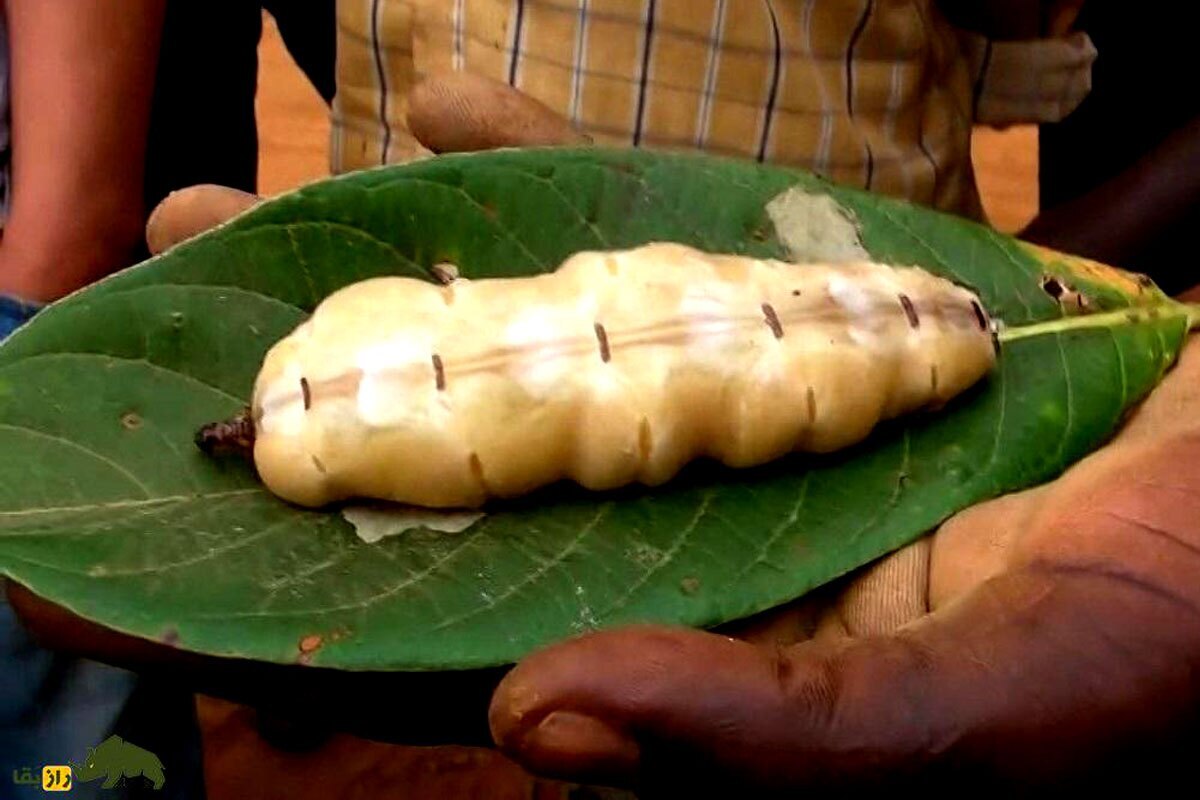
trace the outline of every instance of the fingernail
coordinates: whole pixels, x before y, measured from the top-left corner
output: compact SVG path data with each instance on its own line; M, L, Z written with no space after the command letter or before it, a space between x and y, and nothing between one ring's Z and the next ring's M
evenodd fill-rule
M593 779L617 779L634 774L640 759L640 751L636 741L596 718L570 711L554 711L523 738L522 749L527 756L550 769Z

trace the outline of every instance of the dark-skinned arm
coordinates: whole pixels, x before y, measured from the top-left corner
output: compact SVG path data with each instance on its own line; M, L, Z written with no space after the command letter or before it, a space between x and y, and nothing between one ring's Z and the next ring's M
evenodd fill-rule
M0 292L39 302L53 301L128 264L142 240L144 223L143 182L146 138L164 6L163 0L76 0L67 3L42 0L5 0L10 42L12 185L11 208L0 241Z
M1064 35L1070 29L1085 0L940 0L937 7L955 26L982 34L996 40L1016 41Z
M1173 132L1156 147L1118 175L1082 196L1042 212L1022 233L1022 237L1055 249L1078 254L1109 264L1125 264L1135 257L1141 248L1177 226L1200 208L1200 119L1200 115ZM1195 281L1197 270L1190 262L1158 265L1153 277L1163 283L1186 285Z

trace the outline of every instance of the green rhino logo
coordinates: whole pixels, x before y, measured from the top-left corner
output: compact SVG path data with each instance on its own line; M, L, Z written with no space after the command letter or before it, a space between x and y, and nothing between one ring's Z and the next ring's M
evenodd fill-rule
M73 761L69 762L75 779L84 782L89 782L101 777L106 778L101 788L113 788L125 778L131 778L141 775L152 781L154 790L161 789L165 782L163 764L155 754L113 735L96 747L88 748L86 760L82 766Z

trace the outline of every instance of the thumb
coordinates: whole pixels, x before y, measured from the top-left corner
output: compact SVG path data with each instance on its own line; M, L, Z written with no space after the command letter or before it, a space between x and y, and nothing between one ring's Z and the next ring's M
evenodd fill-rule
M589 138L573 129L568 121L540 102L507 84L467 72L436 74L415 85L409 92L408 128L423 146L436 153L474 151L508 147L579 145L590 143Z
M504 752L532 771L553 777L637 788L644 794L678 795L685 780L701 788L726 787L765 792L872 786L905 778L927 781L966 777L1019 784L1043 782L1094 767L1112 748L1142 742L1178 722L1197 695L1187 650L1191 637L1178 635L1179 609L1170 598L1102 574L1029 570L995 578L958 603L887 637L807 642L781 651L698 631L640 627L598 632L536 653L514 669L498 686L488 715L494 739Z
M261 200L259 196L224 186L206 184L189 187L173 192L160 202L151 214L146 224L146 240L150 252L156 255L181 242L215 227L253 206Z

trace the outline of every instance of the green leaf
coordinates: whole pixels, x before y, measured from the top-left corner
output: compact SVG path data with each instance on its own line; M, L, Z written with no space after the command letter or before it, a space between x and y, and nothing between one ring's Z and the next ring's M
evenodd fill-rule
M843 188L791 171L714 158L596 150L532 150L453 156L345 176L273 200L220 228L54 305L0 349L0 570L49 599L114 629L212 654L355 669L457 669L512 662L533 648L583 630L638 620L706 626L738 618L790 600L923 534L964 506L1052 478L1100 444L1173 363L1187 334L1187 310L1119 272L1042 252L963 220ZM265 351L336 287L379 274L425 275L433 264L452 261L466 277L523 275L552 269L575 251L673 239L715 251L785 256L764 206L795 185L832 196L860 225L862 243L875 259L923 266L974 289L1009 329L997 372L942 411L882 426L864 445L825 458L792 457L760 469L733 471L699 463L666 487L596 495L560 485L495 511L461 535L411 533L366 546L338 514L294 509L264 492L247 465L205 459L191 443L198 426L227 416L245 403ZM1039 285L1047 271L1072 281L1094 299L1102 315L1069 319Z

